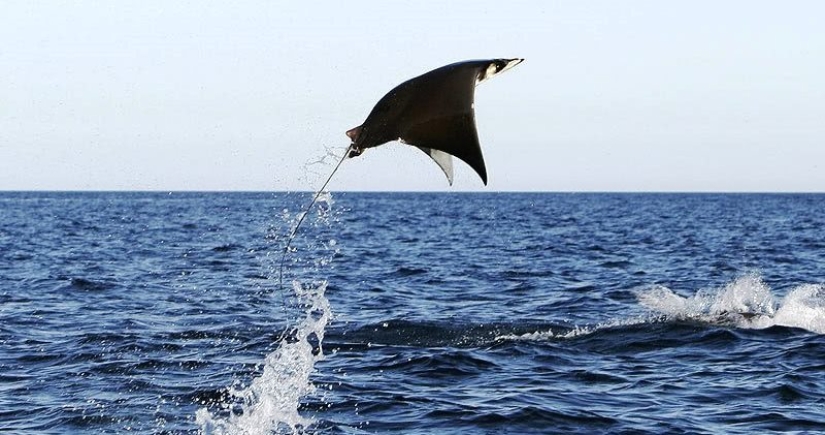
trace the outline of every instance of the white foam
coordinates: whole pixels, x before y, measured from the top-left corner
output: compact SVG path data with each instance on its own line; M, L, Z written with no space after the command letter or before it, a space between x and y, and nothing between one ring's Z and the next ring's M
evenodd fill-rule
M597 324L593 326L576 326L571 329L555 331L552 329L521 334L507 334L496 336L495 341L545 341L576 338L577 337L589 335L601 330L625 326L629 326L647 323L646 319L637 318L635 319L619 319Z
M784 298L782 303L773 317L777 325L801 328L813 332L820 334L825 334L825 287L822 285L807 284L796 287Z
M283 340L277 350L266 356L262 374L245 387L237 389L229 389L230 395L240 402L240 409L227 416L215 416L205 407L196 412L196 421L204 434L240 434L251 435L289 432L300 433L314 421L299 414L300 399L316 391L310 378L316 363L324 358L321 346L326 326L331 317L331 308L325 294L326 286L325 282L319 285L304 287L295 282L294 288L300 302L306 307L305 316L296 328L296 336L292 340Z
M825 289L822 285L806 284L795 287L782 298L778 298L758 274L747 274L720 288L700 291L689 297L680 296L665 286L655 286L639 291L637 295L639 302L648 309L671 318L691 320L716 324L730 325L741 328L758 329L780 326L799 328L820 334L825 334Z

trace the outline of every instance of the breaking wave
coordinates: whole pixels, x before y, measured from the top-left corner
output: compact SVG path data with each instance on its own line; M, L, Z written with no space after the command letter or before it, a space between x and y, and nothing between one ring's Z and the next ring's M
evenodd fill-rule
M778 326L802 329L819 334L825 334L825 287L820 284L803 284L790 289L784 297L777 296L775 291L770 288L758 274L747 274L720 288L701 290L690 296L681 296L668 287L657 285L639 291L637 296L641 305L668 319L695 321L713 324L728 325L739 328L754 329L762 329Z

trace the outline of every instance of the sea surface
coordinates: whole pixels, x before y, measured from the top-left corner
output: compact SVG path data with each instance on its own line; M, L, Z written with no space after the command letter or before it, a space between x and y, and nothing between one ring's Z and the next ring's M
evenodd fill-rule
M0 432L18 434L134 433L217 434L471 434L636 433L745 434L778 432L823 433L825 426L825 194L333 193L320 196L284 254L288 235L310 199L311 193L86 193L0 192Z

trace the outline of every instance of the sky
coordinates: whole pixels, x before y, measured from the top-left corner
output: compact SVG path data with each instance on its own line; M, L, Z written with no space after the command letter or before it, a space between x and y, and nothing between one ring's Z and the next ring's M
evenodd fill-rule
M360 124L381 96L402 81L459 60L524 57L526 62L476 88L476 122L490 180L487 186L463 163L457 162L453 187L423 152L392 142L345 161L329 186L330 190L411 191L662 191L825 192L825 1L464 1L322 2L252 1L9 1L0 3L0 190L244 190L269 191L318 189L350 142L343 132Z

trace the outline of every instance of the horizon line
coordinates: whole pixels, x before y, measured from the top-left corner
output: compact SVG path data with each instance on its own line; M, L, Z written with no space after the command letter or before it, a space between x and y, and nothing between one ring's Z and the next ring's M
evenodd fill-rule
M744 190L606 190L349 190L326 190L332 193L356 193L360 194L367 193L375 194L386 193L413 193L446 194L458 193L467 194L499 194L503 193L524 194L792 194L825 194L825 191L780 190L772 191ZM307 193L312 194L318 192L314 190L241 190L229 189L225 190L197 189L136 189L130 190L124 189L5 189L0 188L0 194L13 193L153 193L157 194L194 193L272 193L277 194L300 193Z

